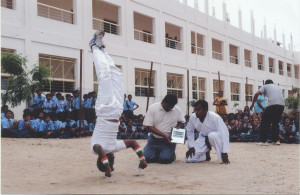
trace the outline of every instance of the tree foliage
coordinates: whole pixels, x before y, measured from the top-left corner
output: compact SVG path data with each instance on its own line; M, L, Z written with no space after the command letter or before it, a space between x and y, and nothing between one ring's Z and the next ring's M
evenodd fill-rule
M34 65L34 67L31 71L27 72L27 65L26 67L27 59L19 55L15 55L7 53L1 56L1 63L4 71L10 74L10 77L8 79L8 86L5 92L1 94L2 96L2 104L10 103L12 107L20 105L22 101L27 101L32 99L32 95L35 89L44 88L45 83L50 81L48 79L50 75L50 70L43 65Z

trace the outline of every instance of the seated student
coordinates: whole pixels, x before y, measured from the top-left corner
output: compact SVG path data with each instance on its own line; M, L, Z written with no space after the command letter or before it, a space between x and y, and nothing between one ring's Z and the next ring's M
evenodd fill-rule
M79 90L75 90L74 92L73 90L73 99L72 103L73 111L73 117L72 119L76 121L79 120L80 110L80 100L79 95L80 91Z
M246 134L247 133L243 133L239 136L241 137L241 141L246 142L259 142L259 138L260 124L258 117L256 117L255 119L254 117L252 128L250 128L250 132Z
M63 124L62 128L63 128L61 135L60 139L61 138L66 139L71 138L76 136L76 129L77 125L75 121L73 120L71 120L71 115L69 114L66 115L66 120Z
M71 115L71 117L73 112L72 100L73 102L72 97L70 94L66 94L65 107L65 116L67 115Z
M91 136L92 135L95 128L96 121L96 117L95 116L93 120L89 125L89 136Z
M52 98L50 94L48 94L50 93L46 94L46 101L44 102L42 107L45 115L49 115L51 119L53 117L53 113L57 106L55 102L51 100L53 99Z
M250 133L251 130L252 132L252 125L250 121L249 122L249 117L245 115L242 122L241 131L240 129L241 133L244 133L249 135Z
M296 139L295 138L296 132L296 128L292 123L291 125L291 121L289 117L288 116L285 120L285 121L284 125L280 127L280 131L282 132L280 138L281 138L281 142L288 143L295 143Z
M36 90L37 96L36 95L33 99L32 105L35 118L37 114L37 113L42 110L42 106L43 104L46 100L44 96L42 96L43 91L41 89L37 89L39 90Z
M242 115L238 114L236 114L236 123L242 122Z
M51 120L49 115L44 115L43 120L40 124L38 131L36 133L36 137L40 137L47 138L53 137L53 138L57 137L56 131L55 133L54 130L54 126L52 121Z
M135 115L133 115L132 120L132 125L136 127L137 127L138 123L138 117Z
M227 127L229 132L230 143L231 142L241 141L240 140L238 125L239 127L239 123L236 123L236 120L233 118L232 117L229 121L229 123Z
M133 126L133 122L130 118L130 120L128 120L127 125L127 129L125 133L124 137L125 139L129 138L127 139L132 139L133 137L133 135L136 130L136 126Z
M119 130L117 134L117 139L124 139L125 137L125 133L127 130L127 125L126 127L125 121L123 117L120 117L119 120L120 121Z
M15 121L11 118L12 116L12 111L10 110L6 110L5 115L1 121L1 137L19 137L19 134L17 130L18 126L17 125L17 121Z
M53 117L53 121L54 131L58 138L61 134L63 122L58 119L57 115L54 115Z
M143 124L143 120L138 120L138 125L137 123L136 131L135 131L133 136L135 140L136 139L146 139L148 138L148 134L146 129L144 125Z
M57 104L56 110L56 114L59 121L64 121L65 119L65 111L66 101L65 101L63 96L60 96L56 104Z
M5 113L8 109L8 106L7 105L3 105L1 108L1 119L5 118Z
M88 136L90 132L89 131L89 127L87 121L85 120L81 120L81 130L79 129L80 125L80 120L78 120L77 123L77 128L76 130L78 138L80 136ZM83 113L82 118L84 119L85 117L83 116L85 116Z
M20 121L18 128L20 137L34 137L35 127L35 122L34 120L30 120L31 118L31 116L29 112L25 112L23 115L23 120Z
M92 101L88 99L88 95L86 94L85 94L84 93L83 98L81 105L83 109L84 115L85 116L84 118L89 124L92 120L92 118L91 107Z
M40 124L43 120L44 116L43 111L39 111L41 112L38 112L37 117L34 121L35 121L35 130L36 132L40 130L39 129Z

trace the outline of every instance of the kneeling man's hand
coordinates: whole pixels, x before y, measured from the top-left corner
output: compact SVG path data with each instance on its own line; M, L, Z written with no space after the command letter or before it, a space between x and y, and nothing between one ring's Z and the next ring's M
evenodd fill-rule
M195 149L196 148L192 147L186 152L186 158L187 158L191 157L191 159L194 154L195 156Z
M222 163L226 164L230 164L230 162L228 158L228 154L226 153L221 153L222 160L223 162Z

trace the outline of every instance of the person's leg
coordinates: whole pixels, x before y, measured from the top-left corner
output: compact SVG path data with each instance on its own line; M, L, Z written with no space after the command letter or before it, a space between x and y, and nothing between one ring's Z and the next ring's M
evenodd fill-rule
M223 162L221 155L223 147L222 149L222 142L220 136L216 133L218 132L212 132L208 134L208 138L210 143L212 147L214 147L217 152L219 162Z
M106 155L103 149L100 144L96 144L93 146L93 150L97 155L98 153L98 157L97 166L99 169L99 170L104 172L105 170L105 176L110 177L111 177L111 170L112 172L110 165L110 164ZM102 164L104 165L105 169L104 171ZM99 162L100 161L102 162Z
M135 151L138 156L140 161L139 168L142 168L143 169L147 167L147 164L142 150L139 144L134 140L124 140L124 142L126 146L126 148L130 148L128 147L132 148Z
M272 129L271 133L272 139L273 142L277 142L279 139L279 122L281 117L282 111L283 113L284 106L276 105L272 106L269 107L272 107L271 112L272 115L271 116Z
M206 153L199 153L195 152L195 156L194 154L193 156L186 159L186 162L189 163L194 163L201 162L206 160Z
M172 143L164 143L162 144L161 145L161 150L159 154L159 162L163 164L169 164L176 160L175 154L176 144Z
M267 139L268 134L271 124L272 109L269 108L271 107L267 107L263 115L261 124L260 133L260 141L264 143L265 141L266 143Z
M148 142L144 148L144 153L147 163L157 163L158 161L159 155L159 151L157 149L155 141L152 139L155 139L151 136L148 137Z

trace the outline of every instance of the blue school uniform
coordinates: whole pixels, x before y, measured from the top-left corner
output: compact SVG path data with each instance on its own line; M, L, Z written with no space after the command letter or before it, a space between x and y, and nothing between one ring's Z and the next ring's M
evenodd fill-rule
M80 100L78 96L77 98L73 98L73 102L72 103L74 110L79 110L80 108Z
M39 129L40 123L44 120L37 118L38 119L34 120L35 124L35 130L38 131Z
M88 125L88 124L86 120L81 120L81 127L89 126ZM79 127L80 121L78 120L76 124L77 124L77 127Z
M56 96L52 96L51 100L52 98L52 102L53 101L56 103L59 101Z
M1 118L2 120L5 116L5 113L1 113Z
M1 135L4 137L20 137L19 132L15 129L5 130L3 130L8 128L13 124L14 120L15 119L9 119L5 117L2 119L1 120Z
M34 97L33 100L33 104L37 104L38 103L42 100L44 103L46 100L44 96L39 97L38 95ZM35 106L34 105L34 109L41 109L43 105L43 103L39 104Z
M40 124L38 131L40 132L49 131L49 130L54 131L54 126L52 121L50 121L47 123L44 121L43 120Z
M61 137L62 138L67 139L71 137L72 137L72 132L71 134L70 128L76 128L77 126L76 122L73 120L69 121L71 122L64 122L62 126L63 129L64 127L64 132Z
M25 125L25 121L24 119L20 121L18 128L20 135L28 135L28 134L30 130L30 129L29 127L25 129L23 129ZM29 120L29 122L32 128L35 129L35 121L33 120Z
M57 107L56 106L56 103L54 101L50 100L51 101L45 101L43 105L44 113L53 113L53 108ZM46 109L49 107L51 109Z
M93 122L89 124L89 130L92 131L95 129L95 122L94 124Z
M65 111L66 101L64 100L61 100L57 101L56 105L57 103L57 106L56 113L63 112Z
M54 121L53 120L54 129L57 130L61 128L62 128L63 124L63 122L58 120Z
M65 111L70 112L72 112L72 105L71 101L65 100ZM66 104L69 103L69 105Z
M91 106L92 103L89 99L87 100L82 100L82 103L81 103L83 107L87 109L91 109L92 105Z

